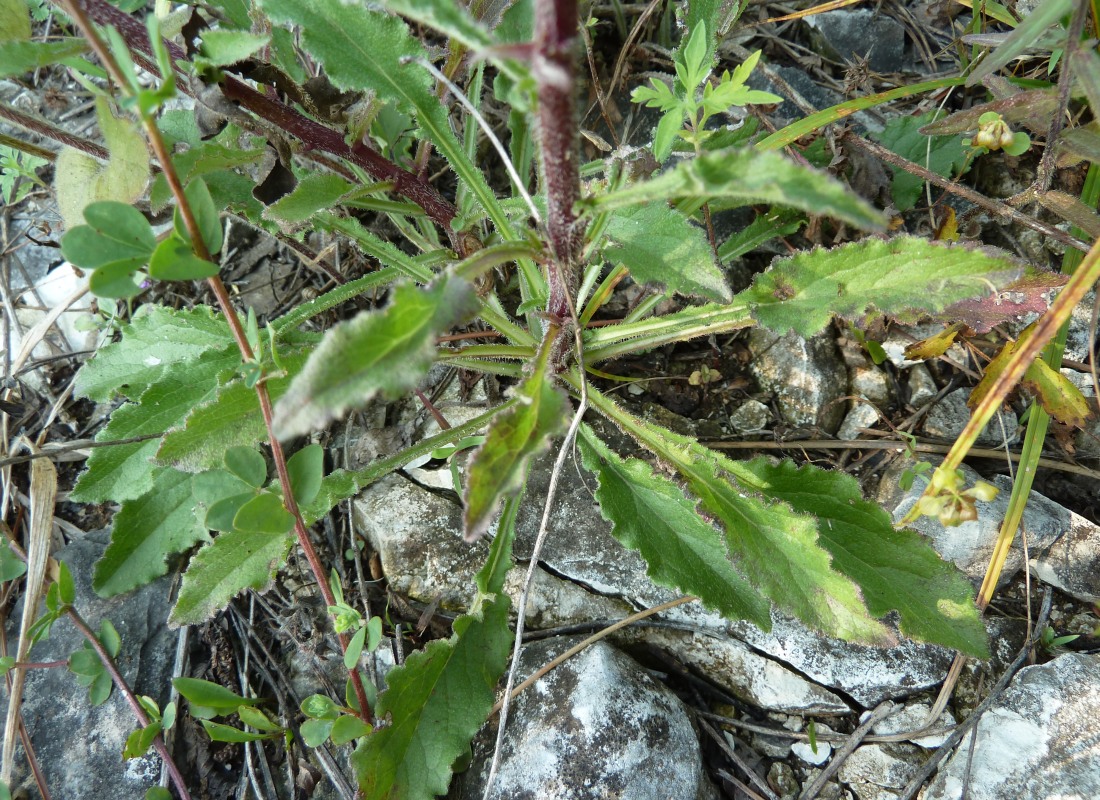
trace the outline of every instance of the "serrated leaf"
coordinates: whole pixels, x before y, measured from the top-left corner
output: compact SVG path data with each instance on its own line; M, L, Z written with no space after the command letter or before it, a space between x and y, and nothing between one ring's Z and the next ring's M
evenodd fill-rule
M728 302L732 296L722 273L714 263L714 258L704 230L664 203L660 202L620 210L608 219L606 233L611 242L603 248L605 256L626 266L637 283L658 285L670 292Z
M212 277L219 273L219 265L196 257L189 242L182 240L174 233L158 245L149 262L149 276L158 280L175 281L200 280Z
M189 364L208 351L225 351L234 346L228 326L209 306L197 306L191 310L178 311L156 304L145 304L135 312L129 324L121 325L121 340L103 346L81 369L77 376L75 395L106 403L118 394L134 400L167 372L177 368L189 369Z
M1003 253L903 236L888 240L867 239L828 250L818 249L776 260L769 270L757 276L752 286L734 299L749 303L754 317L762 325L783 334L789 330L807 338L824 329L833 314L856 321L874 313L884 313L903 322L915 322L919 317L940 312L957 301L987 293L1020 277L1023 268Z
M610 210L665 200L688 198L700 202L715 200L739 201L743 204L770 203L801 209L816 215L831 216L862 228L881 229L886 226L881 214L837 181L823 173L797 164L774 153L750 150L742 150L707 154L681 163L651 179L583 201L583 205L598 210Z
M96 441L111 441L161 433L180 425L196 406L213 397L217 386L217 376L239 360L231 351L209 351L198 358L183 364L176 363L169 373L159 373L159 379L141 394L138 403L127 403L113 411L110 422L97 434ZM79 502L120 502L136 498L148 492L152 486L155 467L151 460L157 451L160 440L153 438L145 441L98 448L92 451L72 493L72 498Z
M834 568L830 554L822 547L815 519L768 495L760 487L737 484L738 464L692 440L632 416L590 387L589 400L644 445L677 470L699 502L697 511L718 522L731 560L754 587L786 613L792 614L813 628L844 639L868 643L887 644L893 641L888 629L870 616L854 582Z
M61 254L74 265L88 269L96 269L112 262L136 259L141 265L157 246L155 235L150 224L142 214L130 205L114 201L98 201L90 204L83 210L86 224L73 227L61 238Z
M142 586L167 572L166 558L209 538L205 527L198 522L193 512L194 502L191 485L192 476L169 469L161 469L153 477L152 488L138 499L125 501L115 517L110 543L96 566L92 586L100 596L109 597Z
M879 142L893 152L926 168L944 177L955 177L957 171L965 165L967 160L967 148L963 145L961 137L956 135L930 136L922 134L919 128L936 120L941 113L932 111L916 116L902 116L890 120L877 138ZM893 177L891 191L893 201L899 211L906 211L914 207L920 198L923 183L922 179L898 167L893 167Z
M596 494L602 516L612 524L612 535L625 546L641 553L648 565L647 574L654 582L686 594L696 595L708 607L733 620L748 619L766 631L771 628L770 606L729 561L720 533L694 513L694 504L675 483L654 473L651 466L637 459L622 459L605 446L587 426L582 426L578 442L585 467L599 478Z
M913 638L949 647L978 658L988 658L987 633L974 600L973 588L966 576L952 565L942 560L926 539L912 530L896 530L888 513L879 506L863 498L857 481L844 473L760 458L749 461L730 462L730 471L743 486L790 504L793 509L817 517L818 542L832 557L832 567L852 579L859 586L870 614L878 618L897 610L902 633Z
M315 499L321 488L322 481L324 477L324 448L316 444L310 444L293 454L287 461L287 468L294 498L299 506L307 505Z
M172 466L183 471L196 472L222 468L225 449L237 445L255 447L268 437L260 410L256 392L238 378L217 389L216 396L190 411L182 428L171 431L164 437L156 454L157 463ZM308 351L300 349L280 351L280 363L286 374L267 380L266 385L273 401L282 396L305 362Z
M339 0L314 0L308 4L294 0L263 0L261 5L273 22L294 24L301 27L302 46L324 66L326 75L338 89L373 92L380 101L396 104L405 110L415 110L421 128L501 229L511 239L510 226L480 169L471 162L450 126L448 113L434 93L434 83L429 73L415 61L429 57L421 42L410 34L405 23L398 17L346 4Z
M271 219L287 224L304 222L318 211L331 207L352 188L351 184L340 176L330 173L311 173L300 181L293 191L266 208L263 213L264 218Z
M291 536L234 531L220 534L196 553L183 577L178 598L169 618L170 626L197 624L205 621L224 608L238 594L248 588L262 592L270 586L279 567L284 563L293 541Z
M564 427L567 404L565 396L549 379L545 360L516 392L517 404L507 412L498 416L489 429L484 441L471 458L467 467L464 498L464 523L467 541L475 540L486 532L501 499L520 490L526 481L530 461L547 449L551 438Z
M275 409L275 429L278 436L284 438L318 428L343 414L349 408L362 405L378 394L390 398L415 387L433 362L436 337L475 314L480 302L471 284L445 275L424 290L409 283L396 287L390 304L380 311L366 312L329 332Z
M62 60L80 55L88 50L88 44L82 39L69 38L56 41L44 42L18 41L0 41L0 77L18 75L57 63Z
M236 531L261 533L276 535L288 533L294 525L294 518L286 509L280 496L267 492L263 492L252 498L242 505L234 517L233 526Z
M365 800L429 800L447 791L455 760L469 748L470 740L485 721L494 701L494 689L506 665L512 638L508 626L509 599L503 592L504 579L512 564L515 504L509 503L502 523L490 549L489 558L476 577L478 591L470 613L455 620L451 639L433 641L423 650L410 655L404 664L386 674L387 690L378 697L376 717L390 719L392 723L363 740L351 757Z
M224 459L226 469L252 488L261 488L266 484L268 471L267 463L262 454L252 448L236 446L226 449Z
M270 35L255 34L240 30L218 29L203 31L200 49L202 60L214 66L224 66L237 63L244 60L268 44L271 39Z

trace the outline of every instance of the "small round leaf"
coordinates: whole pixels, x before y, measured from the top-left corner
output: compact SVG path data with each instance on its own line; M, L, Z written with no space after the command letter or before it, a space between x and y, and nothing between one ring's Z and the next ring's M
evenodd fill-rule
M227 469L253 488L261 488L266 482L268 469L263 455L251 448L242 446L235 446L226 450L224 460Z
M284 534L290 531L294 523L294 518L286 509L280 496L265 492L252 498L239 509L233 520L234 530L244 532Z

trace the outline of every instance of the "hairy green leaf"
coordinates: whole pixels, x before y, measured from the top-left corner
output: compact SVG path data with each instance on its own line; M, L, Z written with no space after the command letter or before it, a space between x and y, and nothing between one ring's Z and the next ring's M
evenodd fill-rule
M328 208L337 202L352 188L350 183L340 176L330 173L311 173L300 181L293 191L266 208L263 213L263 217L287 224L304 222L318 211Z
M484 428L495 416L511 408L517 401L513 398L501 406L490 410L467 422L443 431L391 456L378 459L362 469L354 471L338 469L323 478L317 497L308 503L304 503L301 512L306 523L311 524L325 515L339 502L353 496L367 486L388 474L406 465L415 458L429 454L441 445L453 443Z
M192 363L209 350L225 351L231 348L236 352L227 324L207 306L198 306L191 310L179 311L155 304L145 304L136 311L129 324L122 326L120 341L103 346L82 368L77 377L75 395L106 403L117 395L134 399L172 370L188 371Z
M209 254L213 256L221 250L223 241L222 229L219 210L203 178L194 178L187 185L184 193L203 242ZM192 237L178 205L174 212L174 227L176 235L190 246Z
M202 59L213 66L225 66L245 60L270 42L270 35L253 34L245 31L218 29L203 31L200 50Z
M699 296L719 301L729 301L732 296L722 273L714 263L714 258L704 230L662 202L658 202L624 209L610 216L605 230L611 242L603 248L605 256L626 266L637 283L654 284L679 294Z
M248 588L262 592L270 586L277 571L285 561L294 540L292 536L233 531L220 534L196 553L183 577L178 598L169 618L169 623L173 626L203 623L226 606L236 595Z
M94 570L93 587L98 594L107 597L126 592L143 585L167 572L166 558L208 538L206 528L198 522L193 512L194 502L191 484L192 476L169 469L160 469L154 477L151 489L138 499L125 501L115 517L110 544Z
M889 644L893 638L886 627L871 617L854 582L834 568L830 554L821 545L815 519L753 487L736 483L736 463L694 441L633 416L590 387L589 398L594 405L679 472L699 502L699 511L717 522L723 530L730 557L741 573L765 596L772 600L780 609L795 616L812 627L840 638L868 643Z
M493 704L495 687L506 665L512 636L508 628L509 599L503 592L504 578L512 564L511 551L515 533L514 522L516 502L507 504L503 521L490 549L489 558L477 575L478 591L469 613L455 620L451 639L433 641L387 675L387 690L380 695L376 710L378 718L389 718L392 723L361 741L352 758L365 800L429 800L447 791L455 760L469 748L469 742L485 720Z
M467 540L475 539L486 533L501 498L517 492L523 487L531 459L546 450L552 437L563 428L568 405L565 396L549 379L544 358L533 373L516 392L517 404L507 412L498 416L490 428L482 445L476 450L467 467L464 522Z
M255 447L268 437L260 410L256 392L241 380L236 379L218 389L215 396L203 405L198 406L188 415L182 428L171 431L165 436L156 454L156 462L189 472L198 472L222 467L224 450L235 445ZM272 400L276 400L286 392L293 377L300 372L308 354L307 350L300 348L281 352L279 361L285 373L265 381Z
M738 258L756 249L773 238L790 235L798 231L805 222L805 215L789 209L773 209L756 217L748 226L732 236L718 248L718 258L720 263L725 264Z
M854 580L860 587L870 613L878 618L897 610L902 633L913 638L946 646L978 658L988 658L987 633L974 601L973 588L968 579L952 565L942 560L925 538L912 530L895 530L890 516L881 507L863 498L857 481L844 473L760 458L749 461L729 462L729 469L741 485L791 504L793 509L818 517L819 544L831 554L833 567Z
M613 524L612 534L625 546L639 551L648 564L647 574L657 583L683 593L698 596L706 606L731 619L748 619L766 631L772 626L769 605L730 562L720 533L696 514L693 503L675 483L655 473L650 465L638 459L622 459L614 453L586 426L582 426L578 442L585 467L598 477L599 486L595 494L602 516Z
M424 290L409 283L396 287L391 304L381 311L366 312L329 332L275 408L275 427L278 437L284 438L318 428L341 415L349 408L363 404L378 394L391 397L415 387L434 359L435 340L439 335L476 313L479 303L471 284L445 275Z
M925 315L942 311L953 303L987 293L1022 276L1022 266L998 251L937 243L915 237L903 236L888 240L868 239L827 250L819 249L776 260L769 270L757 276L752 286L735 299L749 303L759 324L781 333L791 330L807 338L824 329L833 314L854 320L876 313L885 313L903 322L912 322Z
M881 214L838 182L825 174L797 164L776 154L750 150L741 150L708 154L679 164L651 179L586 199L582 205L597 210L611 210L663 200L686 198L700 202L712 200L737 200L744 204L771 203L793 207L818 215L831 216L865 229L880 229L885 226Z
M112 441L161 433L180 425L195 406L213 398L217 385L217 376L234 365L240 359L231 351L212 350L185 364L175 364L141 395L137 403L127 403L113 411L110 422L97 434L96 441ZM139 497L152 489L155 467L151 460L157 451L159 439L154 438L144 441L94 449L72 493L73 499L79 502L125 501Z

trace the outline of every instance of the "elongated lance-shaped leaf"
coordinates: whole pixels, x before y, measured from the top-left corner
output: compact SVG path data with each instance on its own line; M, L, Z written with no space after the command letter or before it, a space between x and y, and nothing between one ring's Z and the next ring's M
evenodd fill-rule
M126 403L114 411L109 422L97 435L97 441L113 441L161 433L181 426L195 407L214 398L218 384L218 375L234 368L241 360L234 349L210 350L198 358L175 365L144 391L136 403ZM152 460L160 444L160 439L153 438L143 441L94 449L73 491L72 498L80 502L126 501L140 497L152 488L155 466Z
M631 323L611 325L585 331L585 362L590 364L628 353L647 351L666 344L752 326L753 322L748 306L736 301L729 305L708 304L700 306L691 306L680 311Z
M508 625L509 598L503 592L504 579L511 566L518 497L508 501L486 563L477 576L478 591L471 606L472 612L455 620L451 639L434 641L387 675L388 689L379 696L377 717L390 719L392 723L362 740L352 759L365 800L429 800L447 791L455 760L468 749L470 741L492 709L494 689L506 665L512 638Z
M598 210L610 210L659 201L685 198L701 202L714 200L741 201L745 204L770 203L797 208L818 215L831 216L865 229L882 229L885 225L882 215L836 180L821 172L797 164L777 154L751 150L742 150L709 154L681 163L653 178L582 201L582 207Z
M625 546L639 551L648 564L647 574L654 582L686 594L696 595L708 607L731 619L749 619L765 631L771 628L769 604L731 564L721 534L695 512L694 504L675 483L655 473L650 465L638 459L622 459L608 448L588 426L582 426L578 441L584 466L598 477L599 487L595 494L602 516L612 523L612 534Z
M418 122L429 138L482 205L505 238L514 238L511 225L481 171L468 157L450 127L447 112L433 91L430 75L416 60L428 60L428 54L400 18L337 0L314 0L306 4L295 0L263 0L261 5L274 22L294 24L301 27L303 47L324 66L326 75L338 88L356 91L371 91L382 101L394 102L416 112Z
M879 311L906 323L942 311L953 303L991 292L1022 276L1024 268L1002 251L931 242L917 237L903 236L888 240L868 239L827 250L818 249L776 260L768 271L758 275L750 288L735 297L734 303L747 303L759 324L783 334L790 330L807 338L824 329L833 314L855 320Z
M749 461L731 461L727 466L739 485L784 501L794 509L817 517L818 543L831 554L833 567L854 580L860 587L869 611L878 618L897 610L902 633L913 638L946 646L979 658L988 658L987 633L974 600L973 588L966 576L952 565L942 560L924 537L912 530L895 530L891 519L884 509L862 497L857 481L844 473L760 458Z
M820 545L815 519L766 494L733 482L734 463L694 441L633 416L591 387L588 392L591 404L678 471L699 501L698 512L720 524L731 560L756 588L783 611L828 634L853 641L881 644L891 643L894 638L884 625L871 617L854 582L834 568L830 554Z
M206 529L196 518L193 512L192 476L169 469L160 469L155 476L151 489L138 499L124 502L114 521L110 543L95 568L93 587L101 596L112 596L142 586L167 572L166 558L209 538Z
M500 499L519 491L525 483L531 459L546 450L552 437L563 428L568 404L564 393L554 386L548 374L549 347L544 346L537 361L535 370L516 392L517 405L495 420L486 437L469 462L466 479L464 523L467 541L475 540L487 531Z
M220 534L196 553L183 577L177 602L169 617L170 625L177 626L202 623L227 606L236 595L248 588L262 592L270 586L278 569L282 566L294 541L294 536L278 534L233 531Z
M155 462L187 472L201 472L222 467L225 451L232 446L255 447L268 438L255 389L249 386L233 372L223 376L224 383L209 401L193 409L187 416L183 426L167 433L156 452ZM272 401L276 401L286 393L294 377L301 371L310 352L305 346L284 344L279 352L279 369L265 383Z
M393 397L416 386L434 361L434 346L438 336L476 313L479 301L471 283L450 276L443 276L430 286L422 289L409 283L396 287L391 304L381 311L366 312L329 332L275 408L275 429L278 436L284 438L318 428L338 417L351 407L363 404L378 394Z
M702 228L690 223L685 216L659 202L620 210L608 219L606 233L611 242L603 247L605 257L626 265L636 283L663 286L667 291L685 295L693 295L719 301L728 301L732 296L723 274L714 263L714 256Z

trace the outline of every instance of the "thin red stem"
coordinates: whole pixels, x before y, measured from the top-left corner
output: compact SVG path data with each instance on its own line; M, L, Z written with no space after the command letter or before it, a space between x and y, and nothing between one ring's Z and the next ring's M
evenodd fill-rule
M327 605L335 605L335 598L329 586L324 568L313 546L303 519L294 498L284 452L274 433L272 404L265 383L261 380L255 387L287 510L294 518L295 533ZM147 117L142 119L149 142L161 165L167 182L184 220L196 256L207 261L213 261L205 243L166 145L155 122ZM115 60L93 28L83 8L73 0L64 0L67 9L111 76L120 87L127 84ZM254 354L224 285L217 275L206 281L216 298L244 361L253 360ZM371 722L372 716L359 672L353 668L349 673L364 721ZM343 633L336 633L342 649L346 651L350 640Z
M114 683L129 705L142 728L150 726L150 719L114 663L113 659L91 629L76 610L67 606L66 612L73 624L94 649ZM183 777L168 751L162 736L159 732L153 741L153 746L164 762L174 785L182 800L190 800L190 795Z

